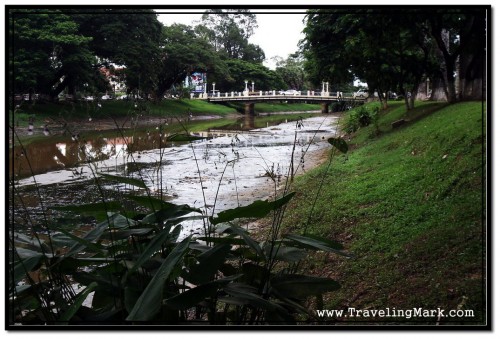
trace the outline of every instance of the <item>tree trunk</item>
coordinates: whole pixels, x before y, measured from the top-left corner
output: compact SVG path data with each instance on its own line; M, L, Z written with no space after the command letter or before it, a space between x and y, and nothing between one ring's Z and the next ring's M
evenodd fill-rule
M378 94L379 100L381 104L381 109L384 110L388 109L388 105L387 98L380 94Z
M444 77L447 95L447 100L450 104L456 102L455 78L454 75L456 60L458 54L449 54L449 32L443 29L440 24L434 23L431 31L436 43L438 47L441 52L445 66L445 71Z
M404 96L405 100L405 104L407 113L411 110L410 103L408 98L406 94Z
M445 81L446 79L447 98L447 102L449 103L453 103L457 101L456 94L455 80L454 73L454 62L450 62L446 61L446 74Z

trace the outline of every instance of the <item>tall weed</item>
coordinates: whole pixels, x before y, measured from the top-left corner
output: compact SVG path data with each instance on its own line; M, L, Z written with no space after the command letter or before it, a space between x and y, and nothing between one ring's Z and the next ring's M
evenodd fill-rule
M68 231L68 227L54 226L48 218L44 222L44 232L32 227L29 235L22 234L12 227L10 231L9 256L10 271L9 288L9 325L81 325L152 324L173 325L191 323L239 325L255 325L313 323L319 320L307 306L309 299L340 288L340 283L331 279L300 274L299 266L309 251L323 251L349 256L337 242L308 235L283 234L281 223L287 204L294 196L290 186L298 168L291 165L283 183L273 167L266 169L274 185L274 199L258 200L248 205L226 210L215 215L201 209L166 202L161 195L154 197L142 176L132 177L102 173L96 165L89 163L102 199L98 202L50 208L74 215L83 213L95 216L96 225L85 232ZM259 241L244 226L243 220L262 218L272 214L267 239ZM182 224L191 220L202 220L206 230L202 236L181 237ZM110 196L104 192L103 181L111 181L137 188L141 195L127 191ZM339 137L328 141L345 154L346 145ZM222 176L232 163L228 161L223 170ZM11 190L16 193L16 185L12 181ZM305 154L302 150L301 162Z

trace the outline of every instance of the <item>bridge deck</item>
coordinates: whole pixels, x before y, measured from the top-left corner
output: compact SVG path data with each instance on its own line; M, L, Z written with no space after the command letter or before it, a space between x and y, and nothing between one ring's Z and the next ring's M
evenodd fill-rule
M275 95L260 95L238 96L212 96L198 99L202 100L206 100L212 102L224 102L233 101L248 102L271 101L305 101L322 103L323 102L346 101L352 101L363 102L366 100L363 98L356 98L349 96L323 96L301 95Z

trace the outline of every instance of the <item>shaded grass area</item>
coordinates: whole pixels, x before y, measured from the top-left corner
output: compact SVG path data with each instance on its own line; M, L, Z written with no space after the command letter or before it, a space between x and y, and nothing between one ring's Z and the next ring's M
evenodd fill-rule
M481 102L468 102L451 105L422 101L410 114L406 114L404 104L393 103L387 112L383 112L379 122L381 133L378 137L373 126L364 127L350 137L351 148L346 157L336 155L330 168L325 164L298 179L295 184L297 195L289 207L286 222L289 231L306 232L341 241L356 258L349 261L335 257L323 257L310 264L310 269L336 278L343 286L340 291L330 295L324 306L330 309L383 309L387 308L406 309L418 308L451 310L464 309L474 310L474 318L371 318L374 323L401 322L433 324L439 323L485 324L484 264L485 254L485 192L485 137L483 133L485 113ZM392 129L391 122L403 118L409 121L398 129ZM318 185L325 174L325 183L318 194ZM366 318L349 318L348 321L366 321ZM318 200L312 211L316 193ZM305 224L310 215L310 224Z

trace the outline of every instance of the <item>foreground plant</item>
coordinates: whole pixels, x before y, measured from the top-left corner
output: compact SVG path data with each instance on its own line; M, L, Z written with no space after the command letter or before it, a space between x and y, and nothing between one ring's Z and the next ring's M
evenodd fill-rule
M309 251L324 251L349 256L338 243L308 235L282 234L279 227L286 205L294 196L286 184L282 196L269 201L258 200L250 204L221 212L216 216L207 217L207 213L187 205L176 205L151 196L125 195L124 200L107 200L94 204L56 207L52 209L78 214L82 213L94 215L97 221L96 226L84 234L71 233L67 227L51 226L51 233L34 231L32 238L12 230L10 248L11 277L9 287L10 324L102 324L160 324L169 325L190 323L217 324L243 324L247 325L313 323L317 316L307 307L309 300L340 288L340 284L332 279L299 274L298 267ZM261 218L273 213L269 238L259 242L240 225L242 220ZM194 219L203 220L210 230L200 237L181 237L182 223ZM149 191L142 180L100 173L95 174L99 178L127 184ZM330 139L330 143L342 152L346 152L346 144L340 139Z

